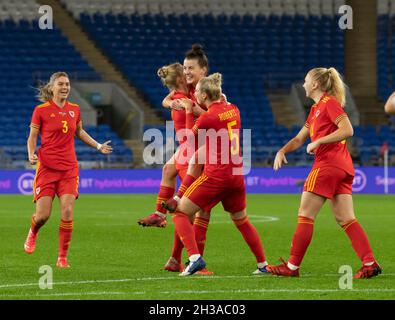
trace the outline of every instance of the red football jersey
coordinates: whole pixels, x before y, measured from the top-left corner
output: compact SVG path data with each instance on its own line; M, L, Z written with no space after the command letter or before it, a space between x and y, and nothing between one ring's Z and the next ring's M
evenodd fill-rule
M184 109L178 110L172 109L171 114L173 122L174 122L174 126L176 133L180 130L186 128L186 112ZM189 99L189 97L184 93L176 91L172 96L172 100L183 99ZM186 140L184 139L179 143L182 143Z
M35 107L30 126L40 130L41 142L41 146L38 152L38 157L41 164L49 168L62 171L71 169L78 165L74 145L74 137L78 123L81 121L80 116L80 109L78 105L67 102L63 108L59 107L52 100Z
M204 173L208 176L214 176L218 177L222 180L226 180L230 176L234 175L233 169L242 167L242 160L240 150L240 136L241 122L239 109L235 105L221 101L214 103L209 107L207 112L201 115L192 129L196 136L199 129L204 129L208 130L205 140L206 148L206 160L204 169ZM222 137L216 136L220 134Z
M320 138L328 135L337 130L339 121L348 115L334 97L324 94L321 98L318 103L313 105L311 109L305 125L310 131L310 137L312 142L313 142ZM351 157L347 149L346 140L344 140L339 142L320 145L315 151L315 160L312 168L330 166L341 168L351 175L354 175L354 169Z
M195 95L195 89L196 87L192 85L190 85L188 86L189 92L189 97L194 103L198 103L197 102Z

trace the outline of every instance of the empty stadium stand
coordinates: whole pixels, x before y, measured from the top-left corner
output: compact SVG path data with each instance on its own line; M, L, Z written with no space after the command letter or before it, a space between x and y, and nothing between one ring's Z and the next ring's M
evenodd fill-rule
M295 81L302 81L307 70L318 65L334 66L343 72L343 32L338 28L336 12L341 1L194 1L130 1L122 0L100 1L82 1L62 1L85 28L91 37L134 84L139 88L166 119L170 119L169 112L161 107L161 102L166 92L156 77L156 69L164 64L182 60L184 52L188 50L192 43L200 42L204 45L210 60L210 71L220 71L224 76L224 90L229 100L238 105L241 110L244 128L252 128L253 146L253 162L264 164L277 148L290 138L293 132L282 126L276 124L267 96L267 90L286 89ZM308 163L312 160L303 153L296 154L292 158L302 165Z
M31 117L34 106L41 103L35 99L36 93L34 89L41 81L47 81L50 75L54 72L62 70L67 71L72 80L100 80L99 76L74 48L56 26L51 30L41 30L38 26L38 4L34 1L15 2L5 1L0 1L0 111L0 138L2 142L0 146L3 153L2 162L4 167L17 168L24 168L27 163L26 141L28 134ZM77 141L76 146L78 160L91 162L91 166L101 167L105 163L112 164L116 162L122 162L130 166L132 159L132 153L108 126L87 128L88 133L98 139L112 140L115 145L114 154L106 157Z

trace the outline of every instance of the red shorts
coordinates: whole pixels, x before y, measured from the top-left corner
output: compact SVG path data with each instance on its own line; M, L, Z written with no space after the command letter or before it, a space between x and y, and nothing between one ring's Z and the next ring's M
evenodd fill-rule
M65 194L71 194L78 198L78 194L79 174L78 166L70 170L64 171L60 171L51 169L42 165L38 162L33 186L34 202L44 196L49 196L53 199L56 195L59 197Z
M339 168L333 167L323 167L312 169L308 176L307 180L305 182L303 192L312 192L316 194L320 195L326 198L331 199L336 195L341 194L352 194L352 187L354 176Z
M235 213L244 210L246 207L246 190L243 176L232 176L229 180L225 180L207 176L203 173L187 190L184 195L195 204L207 212L211 210L215 205L221 202L224 210L231 213Z

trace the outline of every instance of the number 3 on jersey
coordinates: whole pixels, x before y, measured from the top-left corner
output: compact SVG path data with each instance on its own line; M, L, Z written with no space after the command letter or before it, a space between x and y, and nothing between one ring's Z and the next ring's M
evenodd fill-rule
M67 121L61 121L63 125L62 130L63 133L67 133L69 128L68 129L68 125Z
M234 155L235 155L239 154L239 137L238 133L234 132L231 128L237 125L237 121L235 120L227 123L229 138L232 144L233 139L234 141L235 139L235 143L231 145L231 154Z

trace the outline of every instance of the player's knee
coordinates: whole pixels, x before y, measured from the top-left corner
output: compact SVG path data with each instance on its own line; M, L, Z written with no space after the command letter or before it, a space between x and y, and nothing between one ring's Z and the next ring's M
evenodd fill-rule
M66 220L71 220L73 216L73 207L70 203L70 205L66 205L62 206L61 211L62 218Z
M235 220L239 220L244 218L247 217L246 211L245 209L243 210L238 212L230 213L231 219L235 221Z
M341 215L335 215L335 219L336 221L339 225L343 225L355 219L355 216L353 215L343 215L339 214Z
M199 211L196 215L196 217L202 218L208 220L210 219L210 213L203 211Z
M48 220L50 216L50 213L43 213L41 214L36 214L34 220L35 218L35 223L38 225L42 225L46 223Z
M312 220L316 220L315 219L316 216L314 214L310 214L310 213L303 210L299 209L298 213L298 217L302 217L307 218Z

